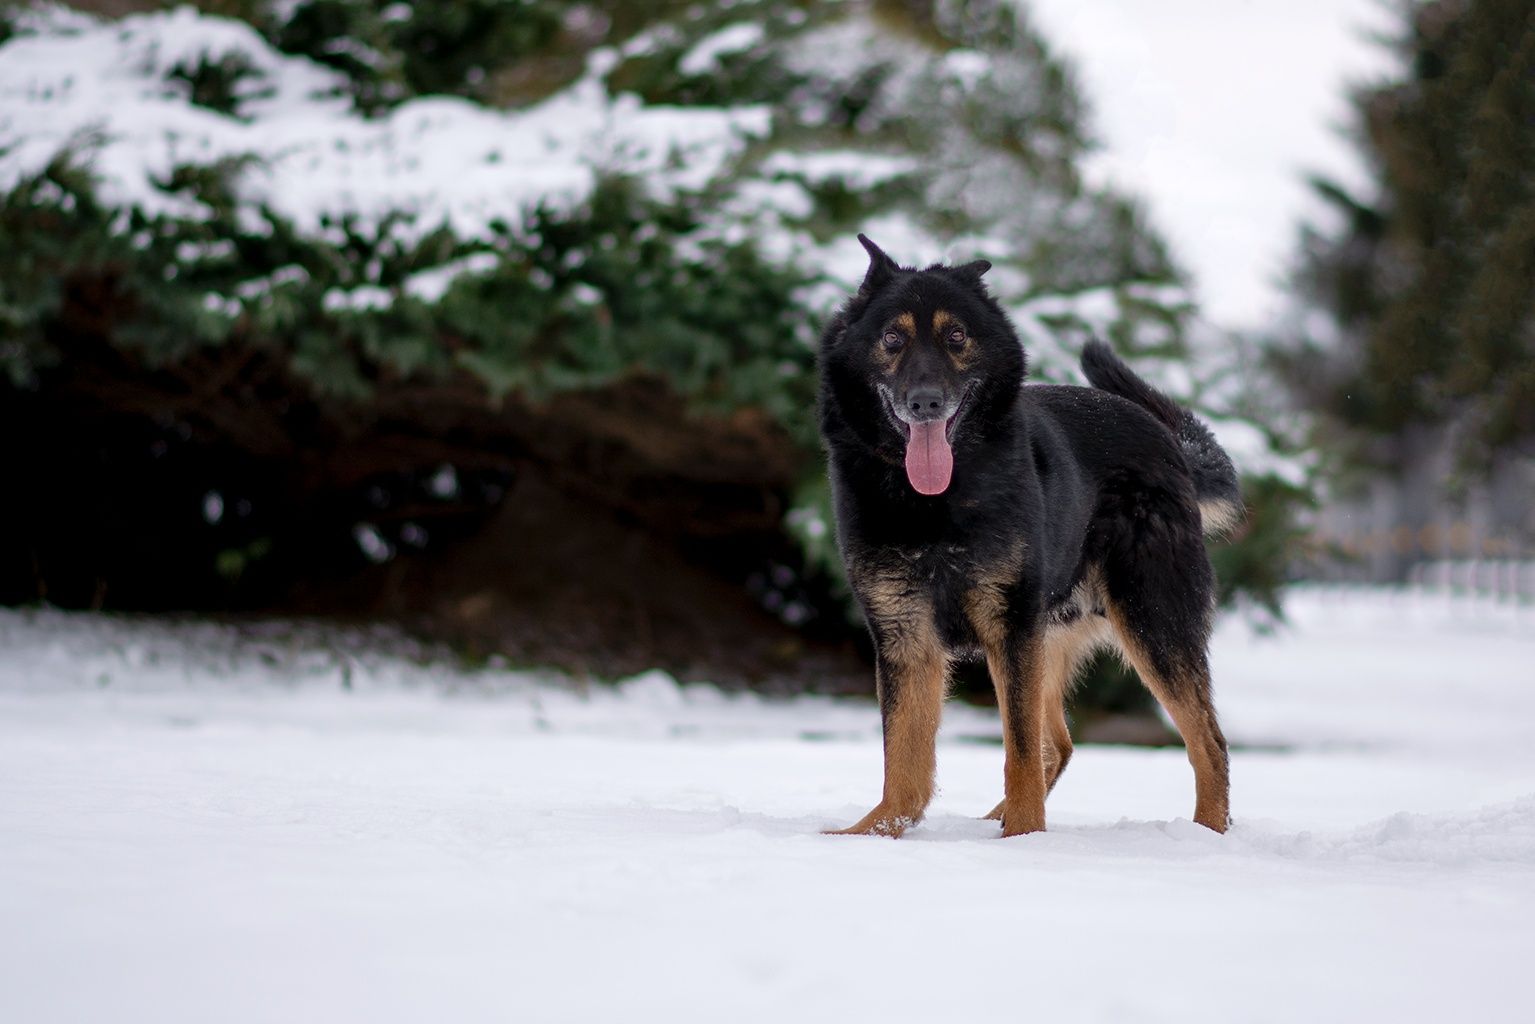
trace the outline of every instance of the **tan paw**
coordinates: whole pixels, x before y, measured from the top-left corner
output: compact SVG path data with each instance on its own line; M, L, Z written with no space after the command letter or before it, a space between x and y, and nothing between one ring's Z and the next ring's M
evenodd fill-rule
M1046 827L1043 804L1034 807L1018 806L1005 810L1001 818L1004 838L1013 836L1045 831Z
M1218 833L1224 834L1230 825L1229 816L1200 815L1196 813L1194 821Z
M844 829L826 830L821 834L830 835L871 835L898 838L918 820L916 816L892 812L882 805L877 807L857 823Z

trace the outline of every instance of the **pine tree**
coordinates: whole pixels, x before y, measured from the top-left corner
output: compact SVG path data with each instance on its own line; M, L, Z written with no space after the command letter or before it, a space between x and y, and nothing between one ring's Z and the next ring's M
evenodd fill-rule
M1353 195L1333 182L1317 182L1319 192L1340 214L1339 230L1307 229L1298 280L1307 299L1328 314L1337 338L1301 338L1283 360L1304 401L1324 417L1331 444L1348 446L1353 464L1399 471L1422 450L1408 439L1428 429L1454 436L1459 462L1472 474L1488 469L1501 452L1528 450L1535 435L1535 178L1535 5L1527 0L1436 0L1402 5L1403 32L1391 42L1402 68L1391 80L1359 90L1354 97L1355 135L1374 175L1371 195Z

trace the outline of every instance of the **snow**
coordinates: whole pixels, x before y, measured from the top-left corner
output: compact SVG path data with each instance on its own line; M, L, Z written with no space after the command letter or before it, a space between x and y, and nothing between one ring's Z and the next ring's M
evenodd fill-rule
M768 174L800 178L809 183L817 185L836 180L853 190L869 189L916 170L919 163L913 158L859 150L823 150L811 152L777 152L763 161L763 171Z
M1050 832L1006 841L976 815L996 802L1001 774L995 715L951 705L940 750L940 794L927 821L899 841L819 835L863 813L877 794L880 757L873 704L820 698L772 701L648 675L608 689L489 666L476 672L420 657L387 635L134 621L50 612L0 612L0 1020L705 1020L960 1019L1028 1014L1051 1020L1213 1021L1515 1019L1526 1000L1535 935L1535 609L1406 593L1303 590L1290 602L1293 626L1267 638L1228 618L1213 644L1219 703L1234 745L1234 829L1222 838L1188 822L1193 783L1181 751L1082 746L1050 802Z
M764 39L764 27L757 22L742 22L722 28L699 41L678 63L678 68L683 74L696 76L712 73L719 69L722 59L748 50L758 45Z
M1255 0L1217 5L1199 0L1167 0L1154 4L1128 0L1028 0L1028 11L1058 52L1078 68L1103 147L1088 168L1089 177L1146 197L1154 224L1169 238L1173 252L1193 273L1202 307L1214 322L1233 329L1269 326L1284 304L1284 276L1295 250L1299 220L1319 213L1305 178L1318 170L1355 189L1367 182L1363 166L1341 128L1348 123L1346 87L1382 74L1391 67L1388 52L1370 38L1391 24L1393 6L1370 0Z
M327 290L323 297L323 308L329 312L345 310L360 311L386 309L393 304L393 296L389 290L376 286L363 285L350 290L334 288Z
M459 276L487 274L496 269L501 260L496 253L481 252L445 264L415 273L405 280L403 290L408 294L429 304L438 301Z

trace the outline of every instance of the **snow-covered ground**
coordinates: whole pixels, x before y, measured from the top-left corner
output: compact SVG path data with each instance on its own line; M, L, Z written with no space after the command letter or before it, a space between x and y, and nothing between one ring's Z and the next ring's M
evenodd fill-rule
M0 1021L681 1020L1037 1019L1055 1021L1527 1020L1535 929L1535 609L1376 593L1302 592L1291 601L1293 628L1269 639L1228 620L1215 640L1220 705L1234 743L1234 829L1222 838L1191 824L1192 777L1180 751L1082 747L1049 805L1051 832L1004 841L981 814L999 797L1001 755L993 716L952 707L940 755L940 793L928 821L901 841L819 835L864 812L878 793L879 746L873 705L817 699L772 702L649 678L589 690L496 668L472 672L388 656L375 638L133 623L56 613L0 613Z

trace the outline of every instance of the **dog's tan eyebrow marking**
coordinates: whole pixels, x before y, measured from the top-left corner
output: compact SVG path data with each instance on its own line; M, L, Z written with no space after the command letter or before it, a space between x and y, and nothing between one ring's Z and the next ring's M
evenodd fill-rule
M914 314L910 312L903 312L894 319L893 324L907 333L910 337L915 338L917 331L915 321Z
M934 311L933 320L933 335L940 340L947 340L948 333L956 328L964 329L961 321L947 310L940 309Z

